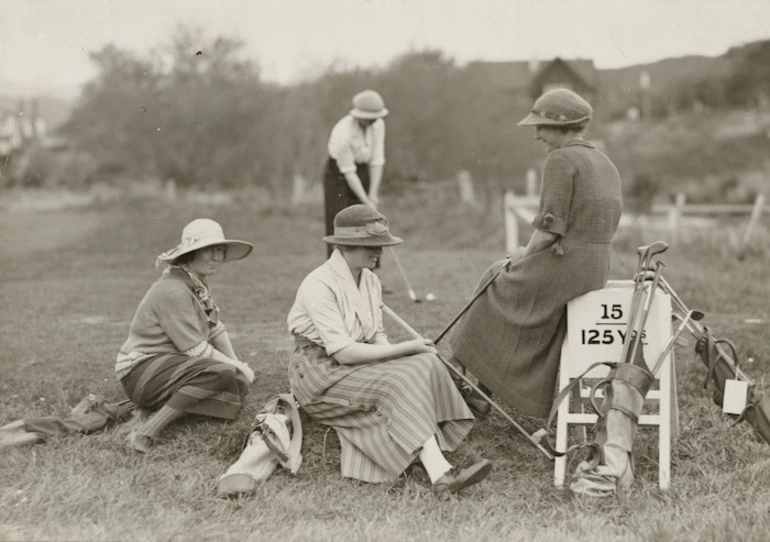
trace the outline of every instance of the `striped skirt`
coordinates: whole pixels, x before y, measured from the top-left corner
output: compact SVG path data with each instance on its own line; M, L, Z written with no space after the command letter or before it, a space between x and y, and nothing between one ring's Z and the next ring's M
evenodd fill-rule
M447 370L436 356L428 354L415 355L373 364L355 366L341 365L328 355L322 347L314 345L299 345L290 357L289 380L293 394L311 418L336 429L341 445L341 472L343 476L374 483L393 481L415 460L422 446L434 434L441 450L453 451L470 431L474 423L474 417L458 391Z
M121 381L128 397L140 408L155 410L165 405L186 413L232 420L236 418L250 386L244 376L231 365L208 358L191 357L181 354L162 354L143 361L136 365Z

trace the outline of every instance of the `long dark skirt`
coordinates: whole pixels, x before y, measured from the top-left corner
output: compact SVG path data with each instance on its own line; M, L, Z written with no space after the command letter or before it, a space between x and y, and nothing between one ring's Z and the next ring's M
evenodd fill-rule
M333 235L334 231L333 221L336 214L343 209L351 205L362 203L350 188L344 175L340 172L336 160L330 157L327 161L324 172L324 192L325 214L326 235ZM370 185L369 168L368 164L357 164L356 172L363 186L364 190L368 193ZM327 245L327 257L331 255L333 249L332 245Z
M249 387L247 380L236 368L228 364L208 358L197 358L179 354L163 354L148 359L136 365L121 381L128 397L140 408L155 410L165 405L186 413L232 420L236 418Z

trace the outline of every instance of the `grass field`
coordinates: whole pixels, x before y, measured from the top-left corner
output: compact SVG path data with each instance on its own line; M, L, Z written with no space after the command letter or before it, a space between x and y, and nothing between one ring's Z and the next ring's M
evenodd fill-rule
M252 499L225 502L214 495L216 480L237 457L243 436L258 408L275 393L287 390L286 361L293 344L284 326L299 281L323 259L321 210L314 207L267 210L242 199L229 207L167 206L140 200L81 209L39 213L3 211L0 215L0 301L2 325L0 329L0 425L24 417L65 413L87 393L99 392L116 401L124 397L113 373L114 356L125 337L135 307L157 274L153 267L155 255L177 244L182 226L194 217L207 216L222 222L227 235L256 243L251 258L225 267L211 283L240 358L250 364L258 375L239 419L229 424L195 419L173 426L146 458L126 449L121 431L62 438L40 445L5 450L0 457L0 540L757 540L770 540L770 446L756 442L746 425L731 427L702 388L705 370L686 349L677 351L682 433L672 452L673 477L670 491L658 490L654 431L642 430L637 441L637 482L630 495L599 501L575 498L552 487L552 466L496 414L477 424L466 443L449 458L457 464L481 455L494 461L495 469L489 478L446 504L435 500L418 474L389 485L366 485L339 477L339 444L331 433L324 447L324 428L305 419L304 464L295 478L279 470ZM407 239L400 256L418 293L434 292L438 300L417 305L408 300L392 261L386 257L379 276L396 291L385 302L427 336L435 336L466 301L480 272L503 253L502 225L495 213L458 209L440 198L416 198L386 204L394 231ZM755 250L740 264L715 237L673 247L665 256L667 277L688 304L707 313L706 324L737 343L747 373L764 388L770 375L770 345L767 340L770 311L769 250ZM635 265L635 245L652 240L631 231L619 240L611 277L629 279ZM517 416L530 433L543 421ZM404 340L407 335L391 325L391 339Z

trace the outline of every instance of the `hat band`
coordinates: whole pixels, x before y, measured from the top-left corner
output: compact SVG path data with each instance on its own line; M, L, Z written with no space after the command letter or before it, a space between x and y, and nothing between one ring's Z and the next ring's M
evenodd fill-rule
M571 119L567 117L563 114L558 114L550 112L545 110L539 109L533 109L532 112L534 114L553 121L560 122L580 122L589 118L589 116L585 116L575 119Z
M387 227L378 222L372 222L363 226L341 227L338 226L334 228L334 236L343 239L362 239L387 235L388 231Z

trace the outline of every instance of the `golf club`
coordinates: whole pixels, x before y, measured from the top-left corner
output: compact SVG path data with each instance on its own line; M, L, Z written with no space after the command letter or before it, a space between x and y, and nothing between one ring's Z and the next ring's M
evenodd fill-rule
M451 321L445 327L433 342L437 345L442 339L451 329L456 323L470 308L473 304L486 290L494 281L499 276L502 271L507 269L511 261L510 257L507 257L500 269L485 283L482 286Z
M704 317L704 313L696 310L689 310L684 317L674 314L675 318L681 319L681 323L666 345L664 349L660 354L651 372L655 375L673 347L677 340L684 330L690 320L699 321Z
M480 389L455 367L441 356L437 354L440 361L451 371L460 378L510 422L517 431L539 450L550 460L554 460L554 456L542 446L539 439L542 438L544 431L540 430L531 435L486 394ZM421 335L389 307L383 304L382 308L383 312L389 316L406 331L415 338L422 339Z
M390 250L393 258L401 276L407 288L408 294L411 300L416 303L420 303L424 300L417 296L411 285L394 247L390 246ZM428 294L427 299L432 301L436 297L433 294Z
M689 310L681 298L674 290L665 278L661 276L661 286L665 292L669 294L672 299L679 310L686 314ZM749 380L740 368L737 360L724 349L721 344L716 344L716 348L720 356L729 361L732 366L734 366L735 373L740 379ZM691 318L688 322L687 328L697 340L702 336L706 328Z
M624 359L630 359L632 364L636 359L636 355L642 340L642 336L649 314L651 306L657 290L661 275L662 269L665 265L662 261L657 261L655 274L648 294L645 300L645 304L642 310L641 318L638 330L633 340L633 346L631 350L630 358L621 358Z

